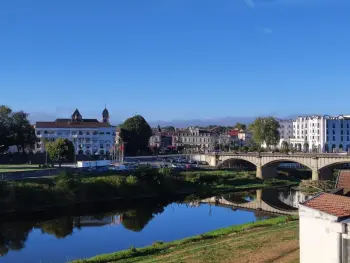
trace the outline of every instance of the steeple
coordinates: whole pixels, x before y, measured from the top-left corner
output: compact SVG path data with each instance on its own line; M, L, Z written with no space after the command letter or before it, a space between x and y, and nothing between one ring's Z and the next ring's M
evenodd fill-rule
M103 123L109 123L109 112L106 107L106 106L105 104L105 108L102 113L102 119Z
M72 115L71 117L73 122L74 122L78 123L82 121L82 116L77 108Z

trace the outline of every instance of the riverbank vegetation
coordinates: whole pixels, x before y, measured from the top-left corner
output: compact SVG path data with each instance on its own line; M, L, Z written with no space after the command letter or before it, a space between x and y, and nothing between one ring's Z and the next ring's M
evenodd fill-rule
M232 262L242 262L242 256L246 261L253 262L271 262L277 260L281 262L294 263L298 262L299 255L298 248L298 222L296 217L279 217L268 220L220 229L185 239L164 243L160 241L156 242L151 246L140 248L131 247L130 249L109 254L97 256L90 259L80 260L75 261L72 263L79 263L136 262L227 262L227 258Z
M63 206L73 204L115 199L129 199L169 195L173 195L181 193L195 193L205 195L215 194L216 192L268 187L275 186L287 186L299 184L297 181L285 179L277 179L261 180L255 177L255 172L215 171L175 171L168 168L156 169L148 167L144 167L131 172L125 172L117 174L114 172L108 172L103 175L88 175L75 172L65 171L55 178L43 178L27 179L20 181L0 181L0 212L15 211L31 211L37 209L42 209L54 206Z

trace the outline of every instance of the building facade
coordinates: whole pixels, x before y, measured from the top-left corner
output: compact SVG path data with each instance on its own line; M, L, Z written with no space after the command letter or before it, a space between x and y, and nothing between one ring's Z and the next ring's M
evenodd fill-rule
M287 142L289 146L293 147L296 151L313 152L348 152L350 149L350 116L341 115L337 117L314 115L316 116L301 116L293 120L278 120L280 126L279 130L280 136L280 142L278 147L281 147L283 142Z
M51 122L36 122L35 129L37 140L35 147L36 152L45 152L44 140L53 141L59 138L64 138L73 142L75 148L76 154L85 155L99 154L104 155L110 154L115 144L116 130L114 126L110 125L109 120L109 111L105 108L102 114L102 121L100 122L96 119L84 119L77 108L69 119L57 119Z
M308 263L312 262L323 263L337 263L341 262L346 263L350 263L350 197L343 194L344 190L340 189L337 193L332 194L328 193L322 193L299 205L299 225L300 229L299 233L300 247L300 263Z

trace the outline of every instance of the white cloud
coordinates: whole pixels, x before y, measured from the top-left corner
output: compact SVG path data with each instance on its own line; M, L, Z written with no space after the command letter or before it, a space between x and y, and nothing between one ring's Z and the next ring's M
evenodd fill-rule
M255 6L255 4L253 0L244 0L245 2L249 7L254 8Z
M262 34L269 35L271 35L273 32L274 31L270 28L261 28L261 30L260 30Z

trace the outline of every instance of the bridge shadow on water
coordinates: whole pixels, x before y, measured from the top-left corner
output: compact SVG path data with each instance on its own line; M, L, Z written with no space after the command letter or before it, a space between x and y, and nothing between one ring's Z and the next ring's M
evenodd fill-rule
M293 202L295 199L295 195L297 192L286 189L281 189L272 188L268 189L260 189L246 192L242 193L229 193L204 199L201 201L204 203L210 203L218 205L229 206L244 209L264 211L270 213L290 215L295 215L298 211L297 202ZM287 200L288 204L284 202L282 202Z

